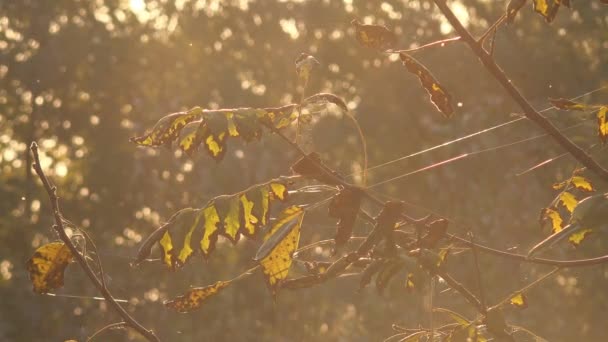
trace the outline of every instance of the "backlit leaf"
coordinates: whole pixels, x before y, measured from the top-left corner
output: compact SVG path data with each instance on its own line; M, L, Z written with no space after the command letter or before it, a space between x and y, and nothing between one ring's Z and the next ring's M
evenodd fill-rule
M73 261L73 256L69 248L62 242L53 242L44 245L38 248L33 255L27 262L27 268L33 287L34 292L41 293L47 293L55 289L62 287L64 283L64 272L68 264Z
M214 284L209 286L192 288L186 293L171 300L166 301L163 303L166 307L181 313L186 313L194 311L201 308L205 301L212 296L217 294L231 283L230 281L219 281Z
M234 242L238 241L241 235L252 237L256 236L261 227L267 224L271 203L277 200L286 201L288 192L287 185L290 182L288 178L279 178L266 183L255 185L244 191L233 195L224 195L213 198L204 206L198 209L186 208L174 213L167 223L149 235L139 249L137 258L132 265L137 265L150 256L152 245L158 242L162 253L162 262L171 269L182 267L198 250L206 258L213 252L219 233Z
M143 136L131 138L131 141L142 146L159 146L169 144L179 136L181 129L191 122L199 119L203 113L203 110L199 107L195 107L186 112L181 112L170 114L162 118L158 121L150 132Z
M320 64L313 56L303 53L295 60L296 72L300 80L303 87L308 83L312 70L320 65Z
M366 47L382 50L391 49L395 47L397 40L396 35L384 26L378 25L365 25L356 20L350 22L354 26L356 39L360 44Z
M562 110L575 111L583 111L587 109L587 105L569 100L570 99L559 98L555 99L553 98L549 98L550 103L555 107Z
M347 106L343 99L333 94L329 93L318 93L307 98L303 100L302 106L311 105L326 105L330 103L335 105L339 107L343 112L348 112Z
M450 250L449 248L444 248L446 249L441 249L438 254L439 257L436 266L438 267L442 267L447 261L447 260Z
M552 232L555 233L561 231L563 228L563 220L560 215L558 211L555 210L550 208L544 208L541 212L541 224L542 224L547 221L551 221Z
M451 97L447 91L435 78L428 69L412 57L404 53L400 53L400 57L404 65L408 71L414 74L419 78L420 82L430 96L431 101L435 106L445 117L450 118L454 112L451 102Z
M526 308L528 304L527 303L527 299L526 297L522 292L518 293L509 299L509 303L514 306L520 308Z
M579 246L582 241L590 234L594 231L591 229L583 229L574 233L569 236L568 241L574 245L575 246Z
M564 191L564 192L560 193L559 197L559 201L568 211L572 213L572 212L578 203L577 199L575 197L572 193Z
M281 281L286 278L293 260L292 256L297 248L299 241L301 227L304 215L302 208L294 206L285 209L266 235L264 243L258 252L255 259L259 261L266 279L268 286L275 295Z
M604 144L608 141L608 106L601 106L597 113L598 127L598 136L603 145Z

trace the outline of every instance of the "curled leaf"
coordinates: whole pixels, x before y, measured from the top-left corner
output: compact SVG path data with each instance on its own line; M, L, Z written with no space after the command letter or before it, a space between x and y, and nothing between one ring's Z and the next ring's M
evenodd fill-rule
M352 20L351 23L354 26L356 39L360 44L366 47L382 50L391 49L395 47L398 39L394 33L384 26L380 25L365 25L356 20Z
M450 118L454 112L451 102L451 96L447 91L435 78L428 69L412 57L405 53L400 53L400 57L404 65L408 71L414 74L419 78L420 82L430 96L431 101L435 106L446 118Z
M171 300L166 301L163 303L166 307L181 313L186 313L194 311L201 308L205 301L209 298L217 294L231 283L230 281L219 281L214 284L204 287L198 287L192 288L186 293Z
M344 112L348 112L348 108L346 104L343 99L333 94L329 93L318 93L303 100L302 106L313 105L326 105L329 103L333 104L337 106Z
M64 283L64 273L66 268L69 263L73 262L73 256L69 248L62 242L53 242L44 245L38 248L33 255L27 262L27 267L33 287L33 291L39 293L47 293L55 289L62 287Z

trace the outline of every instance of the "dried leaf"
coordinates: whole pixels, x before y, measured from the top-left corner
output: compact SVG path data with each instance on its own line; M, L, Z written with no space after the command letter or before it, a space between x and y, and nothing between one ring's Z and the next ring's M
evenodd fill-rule
M550 103L555 107L562 110L575 111L583 111L587 109L587 105L569 100L570 99L560 98L549 98Z
M333 198L328 207L329 212L329 216L339 219L338 226L334 239L336 248L339 248L345 244L351 237L357 215L360 208L362 193L359 189L349 187L341 190L339 194Z
M522 293L520 292L515 295L509 299L509 303L514 306L522 309L527 307L528 305L526 296Z
M318 93L303 100L302 104L303 106L316 105L326 105L330 103L335 105L339 107L343 112L348 112L347 106L343 99L333 94L329 93Z
M446 236L447 229L448 227L449 221L445 219L438 219L428 224L428 233L421 238L419 245L421 247L430 249L435 247L438 242Z
M308 178L315 179L323 183L330 185L336 185L340 184L339 180L344 178L342 176L326 167L322 162L319 154L315 152L311 152L307 157L302 157L291 166L293 172ZM333 175L333 177L329 175Z
M404 53L400 53L400 57L404 65L408 71L414 74L419 78L420 82L430 96L431 101L435 106L446 118L450 118L454 112L451 102L451 96L447 91L435 78L428 69L412 57Z
M266 235L264 244L260 248L257 253L255 259L259 261L266 279L267 283L273 294L275 294L281 281L286 278L293 260L292 256L298 245L301 227L304 215L302 207L292 206L284 210Z
M212 296L217 294L231 283L230 281L219 281L214 284L204 287L191 288L188 292L171 300L166 301L163 303L166 307L181 313L186 313L194 311L201 308L205 301Z
M64 283L64 273L66 268L69 263L73 262L73 256L69 248L62 242L53 242L44 245L38 248L33 255L27 262L27 267L33 287L33 291L39 293L47 293L54 289L61 288Z
M397 38L396 35L384 26L378 25L365 25L354 19L351 23L355 29L355 35L358 42L362 45L366 47L382 50L391 49L395 47L397 42Z

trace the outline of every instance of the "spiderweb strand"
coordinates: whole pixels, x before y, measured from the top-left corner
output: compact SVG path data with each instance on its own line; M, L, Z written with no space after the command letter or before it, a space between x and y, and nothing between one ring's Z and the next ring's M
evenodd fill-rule
M526 119L523 115L522 117L505 122L467 135L443 143L408 155L391 160L381 164L370 167L366 170L368 171L383 167L404 160L441 148L446 146L478 136ZM569 99L571 100L575 100L592 94L608 88L608 85L606 85L592 90ZM555 106L551 106L539 111L541 113L554 109L558 109ZM362 170L349 175L349 177L362 172Z

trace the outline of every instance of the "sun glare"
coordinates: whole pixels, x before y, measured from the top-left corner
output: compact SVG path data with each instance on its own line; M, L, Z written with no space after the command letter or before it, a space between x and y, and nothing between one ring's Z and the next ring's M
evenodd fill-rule
M129 7L133 13L134 12L136 14L140 13L146 10L146 5L144 0L129 0Z

